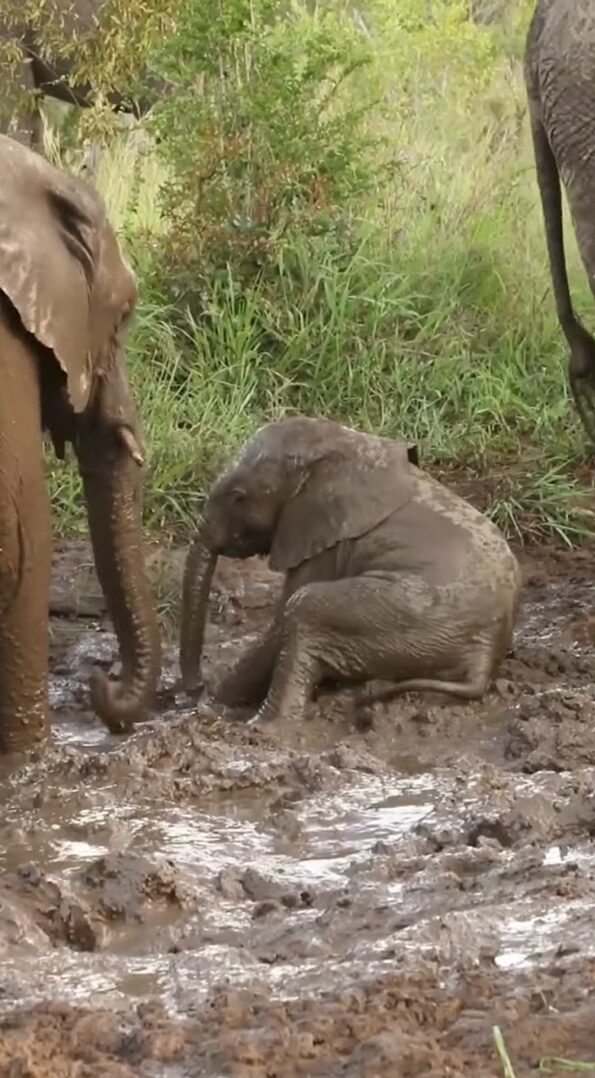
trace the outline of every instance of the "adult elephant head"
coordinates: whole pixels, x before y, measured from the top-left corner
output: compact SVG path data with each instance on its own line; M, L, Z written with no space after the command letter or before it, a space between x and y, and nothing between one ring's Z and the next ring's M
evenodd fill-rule
M180 664L184 688L193 692L201 686L200 663L210 588L218 555L235 558L268 555L271 569L287 573L339 543L363 535L406 501L410 495L405 463L417 463L417 446L392 442L350 429L331 420L296 417L267 424L248 442L240 456L215 483L209 495L198 531L190 546L184 570L180 648Z
M90 185L59 170L15 141L0 135L0 374L0 550L0 751L25 746L45 733L47 690L47 626L50 559L49 512L43 474L42 431L48 429L59 457L63 456L66 441L73 444L82 477L97 572L120 646L122 673L120 683L108 682L100 670L94 671L91 687L93 708L111 729L122 729L142 717L154 696L160 671L160 639L154 602L143 568L141 521L142 448L138 422L126 375L123 350L126 327L135 307L136 287L133 274L123 258L101 201Z

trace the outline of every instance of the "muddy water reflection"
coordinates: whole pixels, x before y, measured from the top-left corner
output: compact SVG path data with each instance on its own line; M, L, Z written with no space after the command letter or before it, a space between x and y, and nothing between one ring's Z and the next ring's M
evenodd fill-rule
M143 818L135 808L118 801L117 788L97 786L93 794L104 802L102 806L83 810L64 820L57 811L41 817L41 828L29 842L25 837L6 853L5 868L33 860L51 876L72 882L81 868L118 847L172 862L199 907L181 914L179 909L145 913L146 922L108 930L99 952L83 954L66 950L4 957L1 976L4 1002L22 1000L23 983L31 1000L57 994L73 1000L133 998L158 993L174 1010L228 977L236 983L259 981L282 984L290 993L292 976L302 985L320 977L319 963L282 963L279 969L270 969L269 961L251 950L253 936L257 951L259 933L253 929L253 907L260 897L278 902L284 928L314 935L318 909L325 907L325 898L347 893L355 866L368 858L372 847L379 842L395 843L431 810L432 782L366 777L330 798L325 795L306 800L294 809L297 833L286 838L280 832L262 825L263 805L260 797L239 807L232 798L220 800L208 810L166 806ZM311 894L314 907L291 912L293 895ZM130 820L132 827L114 840L114 819ZM88 833L84 840L67 837L72 830ZM227 898L219 883L222 873L227 880Z
M590 926L595 912L595 804L591 793L595 776L594 661L579 643L567 639L568 611L590 603L595 592L545 585L529 596L514 653L505 665L494 692L479 706L454 705L439 698L412 697L377 710L371 729L358 730L342 710L340 699L322 701L306 729L263 734L228 716L167 711L124 741L110 736L85 710L85 681L96 660L108 665L115 648L112 634L78 624L54 625L52 703L56 713L53 747L3 787L0 829L0 1008L49 996L103 1003L158 996L173 1010L185 1011L219 984L265 984L286 998L341 985L423 961L489 963L505 970L538 963L573 948L586 956L595 952ZM240 624L217 621L209 628L208 670L215 673L222 640L233 650L254 627L249 578L242 583ZM258 579L258 618L262 612L262 579ZM166 683L173 683L174 651Z

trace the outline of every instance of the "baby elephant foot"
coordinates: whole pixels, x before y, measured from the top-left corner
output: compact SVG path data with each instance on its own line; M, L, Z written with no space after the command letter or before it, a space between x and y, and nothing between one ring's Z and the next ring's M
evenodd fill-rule
M279 719L278 711L272 707L266 700L249 721L247 725L254 726L264 726L273 724Z
M222 679L215 689L215 696L218 702L230 707L254 706L260 704L264 695L259 686L248 685L233 672Z
M281 708L276 706L274 702L267 699L249 722L249 725L265 727L280 726L287 724L299 723L304 717L303 713L304 709L298 706L292 707L285 706Z

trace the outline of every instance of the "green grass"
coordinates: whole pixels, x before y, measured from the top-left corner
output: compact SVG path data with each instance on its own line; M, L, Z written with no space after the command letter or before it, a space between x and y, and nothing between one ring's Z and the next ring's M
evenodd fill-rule
M556 1057L546 1057L540 1060L539 1070L548 1073L554 1073L558 1071L577 1073L595 1073L595 1062L581 1061L577 1061Z
M418 439L424 464L446 478L474 477L477 500L513 538L580 543L590 534L593 506L590 488L577 480L589 450L567 389L565 345L555 319L519 67L503 57L501 69L484 98L425 97L391 133L406 160L390 192L371 198L352 225L349 249L321 238L316 244L294 239L280 257L275 281L242 289L232 278L214 281L207 296L207 318L199 322L169 305L145 273L165 225L159 216L158 189L164 174L155 152L144 152L133 138L123 135L104 156L97 181L139 274L141 298L129 349L131 380L138 397L149 449L149 474L145 501L147 527L171 534L185 533L196 516L202 494L224 461L261 422L293 411L328 416L388 435ZM64 533L82 525L80 487L71 466L54 465L48 455L57 528ZM574 297L588 324L592 301L567 220L566 237Z
M546 1073L595 1073L595 1062L581 1061L575 1061L559 1057L543 1057L539 1063L539 1071ZM503 1078L516 1078L516 1074L505 1043L501 1030L499 1026L493 1026L492 1033L495 1048L502 1066Z
M515 1078L515 1072L511 1061L499 1026L493 1026L493 1039L503 1070L503 1078Z

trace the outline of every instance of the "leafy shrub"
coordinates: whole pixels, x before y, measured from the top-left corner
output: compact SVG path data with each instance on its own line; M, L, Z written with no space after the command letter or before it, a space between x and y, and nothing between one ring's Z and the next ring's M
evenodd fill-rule
M107 141L114 130L114 118L108 96L115 91L132 95L143 92L144 72L151 67L150 59L157 43L174 31L179 0L101 0L96 18L91 4L86 0L77 11L79 0L0 0L0 68L2 72L2 87L0 93L0 119L4 125L15 115L22 114L31 104L32 93L23 89L19 78L24 57L18 41L32 27L35 41L42 54L58 65L67 62L72 65L70 77L73 85L88 87L93 109L75 111L75 122L80 132Z
M218 276L231 273L246 281L273 264L293 235L331 237L348 232L348 209L353 200L376 185L383 170L375 136L365 129L364 120L372 104L368 94L350 95L346 88L356 73L369 68L373 54L369 41L352 22L330 11L312 13L284 0L219 0L207 6L202 0L186 0L175 35L167 43L159 58L160 70L180 87L175 96L156 110L154 124L170 174L163 191L163 211L169 225L165 258L182 292L194 294Z

